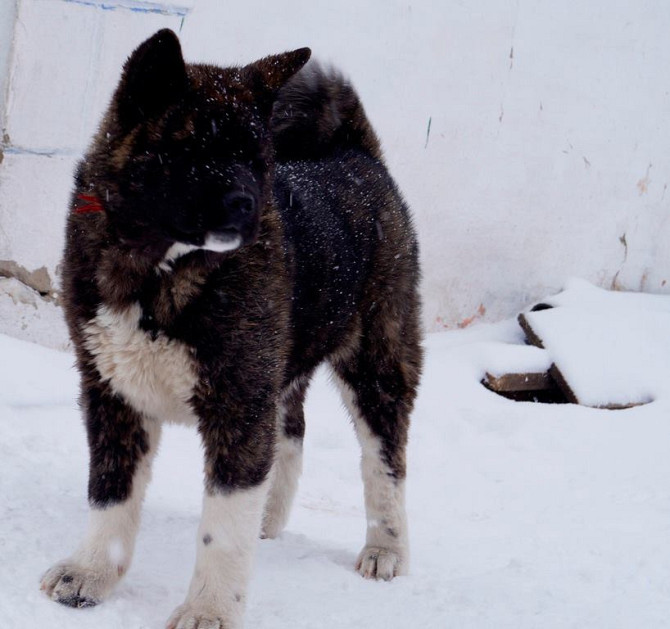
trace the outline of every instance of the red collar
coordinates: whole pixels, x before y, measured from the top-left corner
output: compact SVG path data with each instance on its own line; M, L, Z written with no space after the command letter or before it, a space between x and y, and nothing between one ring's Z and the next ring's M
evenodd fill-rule
M105 211L97 195L80 193L76 196L75 203L73 210L74 214L84 214L101 212Z

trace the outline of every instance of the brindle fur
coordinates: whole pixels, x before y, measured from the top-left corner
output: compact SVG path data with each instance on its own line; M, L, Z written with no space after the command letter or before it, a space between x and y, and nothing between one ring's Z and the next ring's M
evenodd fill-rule
M129 496L135 471L149 449L142 416L101 377L87 342L87 327L102 306L118 312L139 302L142 312L140 327L153 339L170 338L189 348L198 379L190 401L205 450L206 489L211 494L259 486L272 466L278 401L285 390L283 435L300 440L304 433L303 400L310 375L325 360L356 395L358 408L373 435L380 439L381 452L395 482L404 479L408 425L421 369L417 245L407 207L383 163L380 146L353 88L340 76L311 65L297 74L310 55L306 49L271 57L239 69L184 63L176 35L162 30L132 53L104 121L76 175L72 207L81 193L98 197L104 213L69 213L63 271L63 302L81 376L81 393L90 449L89 501L97 508L117 504ZM167 271L158 267L175 240L194 239L226 218L229 191L252 196L255 215L236 224L245 239L241 248L225 253L197 250L175 259Z

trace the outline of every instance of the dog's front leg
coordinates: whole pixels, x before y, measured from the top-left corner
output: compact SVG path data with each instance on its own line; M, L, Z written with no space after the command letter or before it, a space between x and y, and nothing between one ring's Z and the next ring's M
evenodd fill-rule
M246 599L246 593L269 485L267 478L272 463L274 432L273 412L249 409L244 418L237 421L230 416L217 418L211 422L201 421L200 430L204 442L206 484L201 522L198 533L195 571L185 603L175 610L168 623L168 629L239 629L242 625Z
M121 398L104 388L84 390L82 397L85 409L90 454L89 485L90 516L87 533L82 543L71 557L54 565L42 578L41 587L49 597L58 602L73 607L90 607L103 600L127 570L131 561L140 519L141 504L150 475L150 468L160 435L160 423L144 418L123 402Z

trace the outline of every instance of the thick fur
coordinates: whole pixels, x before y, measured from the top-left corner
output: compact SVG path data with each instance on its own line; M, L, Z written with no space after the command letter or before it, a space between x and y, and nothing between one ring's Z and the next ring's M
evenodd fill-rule
M205 459L205 497L196 571L187 600L172 617L169 627L240 627L255 536L277 536L286 521L300 470L304 426L303 403L310 376L319 364L328 360L340 384L361 441L369 535L357 567L364 576L388 579L407 571L408 553L404 503L405 453L409 421L421 369L417 244L407 207L383 163L380 144L352 87L337 73L312 64L300 71L310 55L307 49L266 58L239 69L184 63L176 35L162 30L139 47L129 59L108 112L76 175L63 264L63 302L81 376L81 397L90 448L89 500L93 511L88 536L77 552L45 574L42 585L49 596L66 605L87 606L101 601L129 566L142 498L162 421L193 423L202 437Z

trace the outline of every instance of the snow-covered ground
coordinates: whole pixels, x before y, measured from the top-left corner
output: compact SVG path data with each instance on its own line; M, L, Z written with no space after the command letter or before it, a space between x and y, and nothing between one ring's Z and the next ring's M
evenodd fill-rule
M412 574L389 583L365 582L352 569L365 532L357 444L335 391L322 371L312 385L307 404L308 427L305 468L294 513L281 539L259 543L247 614L247 628L430 629L459 628L653 628L670 626L670 438L670 382L652 404L618 412L572 406L509 402L478 384L487 367L508 360L512 369L519 360L521 334L515 321L428 336L425 374L414 418L409 451L408 503L412 549ZM76 629L160 629L174 607L182 602L191 575L201 497L201 458L196 434L178 427L167 428L147 498L134 564L110 599L94 609L72 610L49 601L37 588L41 572L72 550L85 528L87 457L84 431L76 405L77 379L70 355L0 336L0 627L27 629L42 627Z

